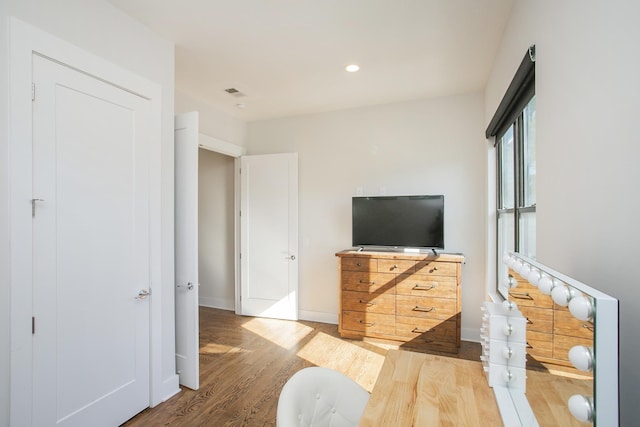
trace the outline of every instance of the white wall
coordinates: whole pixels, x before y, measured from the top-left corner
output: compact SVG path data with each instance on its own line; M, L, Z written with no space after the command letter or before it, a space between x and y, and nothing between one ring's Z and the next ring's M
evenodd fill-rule
M196 99L176 90L175 97L175 110L176 114L180 114L193 111L199 111L199 132L217 139L240 146L245 146L246 134L247 127L245 122L232 117L222 111L202 100Z
M640 13L640 3L635 0L535 1L517 0L486 91L485 104L485 123L491 117L528 45L535 42L537 49L536 76L537 110L537 216L537 256L540 261L620 300L620 373L621 425L636 425L640 412L636 397L640 394L640 372L636 366L640 353L637 327L640 323L640 284L635 269L640 231L638 226L640 169L637 164L640 157L640 135L637 124L640 117L640 61L636 53L640 39L640 26L636 23Z
M235 262L234 240L235 236L234 207L234 158L228 156L203 149L199 149L198 225L199 277L200 286L199 291L199 301L200 305L231 310L235 308Z
M355 195L357 187L362 187L365 195L378 195L382 186L387 194L445 194L445 245L447 251L465 253L467 261L463 268L462 315L463 338L478 340L480 324L480 306L485 298L485 249L486 173L482 94L468 95L339 111L281 119L253 122L249 124L247 148L249 154L295 152L299 153L299 218L300 278L299 299L300 315L303 319L337 322L338 302L338 262L335 253L351 246L351 197Z
M161 334L163 349L161 359L163 378L175 377L173 293L173 173L174 50L172 44L160 38L103 0L4 0L0 4L0 100L0 154L0 225L0 426L9 425L9 399L10 321L8 261L8 231L10 226L8 216L8 162L7 120L8 96L8 16L14 16L81 48L161 85L162 89L162 139L159 143L162 153L162 229L160 255L162 259L162 282L163 290L162 313L163 321Z
M9 263L9 237L10 233L8 201L9 197L9 185L8 174L9 170L8 147L8 26L7 16L9 9L9 4L3 1L0 4L0 101L0 140L0 427L8 427L9 423L10 385L10 290L9 282L10 278Z

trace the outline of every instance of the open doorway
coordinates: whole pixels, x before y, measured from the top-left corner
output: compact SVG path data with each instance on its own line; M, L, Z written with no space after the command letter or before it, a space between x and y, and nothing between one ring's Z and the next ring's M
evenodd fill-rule
M199 337L200 273L200 252L207 255L204 259L205 272L203 289L205 300L201 303L220 308L235 308L237 299L236 286L235 261L237 234L234 218L237 204L233 195L238 193L234 180L235 173L232 165L236 164L234 159L244 154L244 148L199 133L198 112L192 112L176 116L175 125L175 264L176 282L175 305L176 333L176 365L180 384L194 390L199 389ZM212 279L211 266L217 266L213 271L213 277L223 275L231 278L221 286L232 290L221 296ZM222 216L205 211L202 215L203 221L199 221L201 204L209 210L222 207ZM200 250L198 242L201 238L204 244L215 244L218 249L214 252ZM203 169L203 181L200 185L200 156L206 165ZM200 237L200 226L207 232L204 236ZM200 201L200 194L205 194L204 200ZM227 295L232 295L231 304Z
M198 112L176 115L175 136L175 261L176 282L175 307L176 329L176 364L180 384L194 390L199 389L199 305L229 310L239 314L292 319L297 319L298 268L297 253L297 153L245 156L244 148L200 134L198 130ZM243 262L240 268L239 249L242 234ZM242 221L238 221L241 209L244 214ZM240 293L246 296L240 305ZM256 276L261 280L249 280ZM257 312L249 311L257 306Z
M235 310L235 254L234 245L236 224L234 216L235 190L234 173L235 161L233 157L199 147L198 154L198 258L200 287L198 305L229 310Z

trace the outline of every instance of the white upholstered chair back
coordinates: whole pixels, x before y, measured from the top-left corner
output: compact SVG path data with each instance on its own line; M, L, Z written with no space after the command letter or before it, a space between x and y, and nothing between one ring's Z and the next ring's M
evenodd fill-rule
M369 398L369 393L357 383L341 373L330 369L318 367L309 367L301 370L292 376L284 386L279 398L277 410L277 427L356 427L359 422Z

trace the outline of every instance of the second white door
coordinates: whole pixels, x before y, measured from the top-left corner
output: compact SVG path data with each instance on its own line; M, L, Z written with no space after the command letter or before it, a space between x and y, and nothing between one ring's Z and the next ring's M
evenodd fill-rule
M298 316L298 161L296 153L255 155L241 157L241 231L240 263L241 267L241 314L246 315L297 320Z
M180 384L195 390L199 389L199 319L198 240L198 126L199 117L197 112L193 112L175 116L175 276L176 288L175 292L176 364Z

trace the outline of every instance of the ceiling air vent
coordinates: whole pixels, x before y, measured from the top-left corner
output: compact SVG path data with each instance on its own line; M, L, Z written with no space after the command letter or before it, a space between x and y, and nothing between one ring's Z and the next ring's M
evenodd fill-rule
M246 95L235 88L228 88L224 91L231 95L237 98L245 97Z

